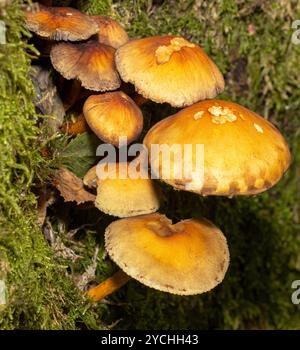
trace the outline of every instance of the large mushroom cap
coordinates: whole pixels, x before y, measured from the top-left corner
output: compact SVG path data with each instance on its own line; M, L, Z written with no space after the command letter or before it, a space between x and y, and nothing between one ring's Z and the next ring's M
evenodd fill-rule
M182 170L182 177L176 178L176 163L171 158L171 176L162 180L179 189L190 191L205 195L247 195L260 193L276 184L290 165L291 156L288 147L283 137L277 129L269 122L255 113L235 103L218 100L210 100L197 103L180 111L174 115L162 120L151 128L143 141L151 154L151 144L183 145L192 144L192 169L196 170L196 145L203 145L204 149L203 158L204 176L194 171L190 174L185 174ZM156 176L161 177L164 161L163 157L152 154L152 170L157 172Z
M47 7L40 5L39 6L37 11L26 11L25 16L26 24L29 30L35 33L41 37L53 40L78 41L87 39L98 32L98 23L90 17L73 8L65 7Z
M185 220L173 225L165 216L159 213L120 220L111 223L106 230L105 237L106 249L111 258L130 276L150 287L167 292L182 295L190 295L203 293L212 289L223 280L229 264L229 254L226 239L220 230L206 219L198 220L193 219Z
M182 37L174 36L157 36L153 37L130 41L118 49L116 53L116 62L117 68L122 78L125 82L129 82L135 85L137 91L145 97L159 103L166 102L176 107L188 106L200 100L214 97L224 89L224 82L223 77L216 65L198 45L189 42Z
M125 44L129 39L128 35L121 25L116 21L109 17L103 16L92 16L92 18L96 21L99 26L98 36L98 40L99 42L113 47L116 49Z
M59 43L52 48L50 56L54 67L65 79L78 79L84 88L96 91L104 91L113 90L119 88L121 83L118 73L115 68L114 55L115 51L112 47L101 44L95 41L88 41L90 42L77 44L67 43Z
M120 91L112 92L103 94L90 96L85 103L83 110L86 120L90 127L99 138L105 142L118 146L119 144L119 137L127 137L127 142L130 143L138 138L143 128L143 116L141 111L132 99L124 93Z
M119 217L127 217L151 213L159 210L161 194L159 189L154 182L154 181L149 178L138 178L134 179L127 176L129 163L118 163L112 166L111 174L106 178L98 179L97 188L97 195L95 203L95 206L104 213ZM109 162L106 166L110 166Z

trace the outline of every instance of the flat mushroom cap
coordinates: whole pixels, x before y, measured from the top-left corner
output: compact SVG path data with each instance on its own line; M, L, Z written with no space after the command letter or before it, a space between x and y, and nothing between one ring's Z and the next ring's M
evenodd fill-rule
M151 154L151 144L159 144L163 143L169 145L178 144L182 145L187 144L192 144L192 172L185 174L182 170L183 176L176 178L176 164L172 163L171 176L162 180L179 189L206 195L221 195L225 196L257 194L266 190L277 183L288 168L291 160L291 156L287 145L282 135L271 123L255 113L235 103L218 100L209 100L197 103L180 111L174 115L162 120L151 128L144 139L144 143ZM203 168L204 174L196 173L196 145L203 145ZM157 171L157 176L161 178L162 170L162 157L151 156L155 159L151 163L152 171Z
M127 137L127 142L130 143L138 138L143 128L143 116L141 111L134 101L122 91L116 91L103 94L90 96L85 102L83 110L86 120L92 131L103 141L118 146L119 144L119 137Z
M223 280L229 264L229 253L226 239L219 229L206 219L197 220L193 219L185 220L173 225L170 220L163 215L157 213L131 218L118 220L108 226L105 233L105 246L110 257L128 275L148 286L166 292L182 295L192 295L206 292L214 288Z
M27 28L41 37L52 40L79 41L87 39L98 32L98 26L97 22L87 15L86 15L75 9L67 7L46 7L39 4L38 11L25 11L25 19Z
M66 79L78 79L84 88L95 91L103 91L114 90L120 87L121 81L115 67L114 56L115 50L111 47L101 44L95 41L88 41L90 42L76 44L68 43L59 43L52 48L50 55L51 61L55 69Z
M128 163L110 163L115 165L117 170L117 176L112 178L100 179L98 176L97 191L97 195L95 205L98 209L107 214L119 217L128 217L152 213L159 209L161 195L160 190L153 181L149 178L144 179L142 178L133 179L129 177L122 178L122 172L126 174L128 167ZM114 172L114 167L112 167L112 172Z
M224 89L224 80L222 75L216 65L198 45L189 42L183 38L178 36L156 36L152 37L130 41L118 49L116 53L116 65L122 79L135 85L137 92L149 99L159 103L167 102L175 107L181 107L190 105L200 100L214 97Z
M99 42L110 46L116 49L123 45L127 42L129 41L129 39L128 35L122 26L116 21L109 17L103 16L91 16L97 23L99 26L98 36L98 40Z

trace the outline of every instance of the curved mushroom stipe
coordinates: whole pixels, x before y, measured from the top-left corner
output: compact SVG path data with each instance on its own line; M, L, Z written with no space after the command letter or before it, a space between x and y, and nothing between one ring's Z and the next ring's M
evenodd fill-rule
M131 277L127 275L121 270L120 270L115 273L115 274L104 281L95 287L91 288L87 293L88 297L92 299L93 302L99 301L103 299L117 290L127 283L131 278Z

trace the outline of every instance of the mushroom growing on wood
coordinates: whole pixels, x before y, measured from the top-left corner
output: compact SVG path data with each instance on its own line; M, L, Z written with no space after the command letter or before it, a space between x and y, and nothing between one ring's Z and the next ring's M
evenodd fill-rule
M97 196L95 201L95 205L98 209L107 214L119 217L127 217L151 213L155 212L159 209L161 196L160 190L152 179L148 178L130 178L129 173L129 163L107 163L106 165L107 177L101 179L98 175L97 184ZM92 184L94 183L91 179L94 173L91 169L90 175L85 177L85 182Z
M175 107L181 107L190 105L200 100L214 97L224 89L224 80L222 75L216 65L198 45L194 44L179 36L156 36L152 37L130 41L119 48L116 52L116 65L122 79L126 82L133 83L138 93L149 99L159 103L167 102Z
M99 42L103 44L108 45L116 49L125 44L129 39L128 35L121 25L116 21L109 17L103 16L91 16L99 26L99 30L97 36Z
M175 188L198 193L204 195L221 195L225 196L258 194L273 186L279 181L290 165L291 157L287 144L281 134L271 123L255 113L233 102L218 100L207 100L195 104L180 111L174 115L162 120L151 128L144 138L144 142L151 156L151 144L166 144L171 146L177 144L183 146L187 143L193 145L193 151L190 163L191 172L185 175L183 170L180 177L176 177L175 170L169 178L163 178L162 173L164 158L153 154L151 160L151 170L161 179ZM196 145L203 145L203 175L196 171ZM179 168L175 156L171 161L171 169Z
M73 8L65 7L48 7L38 4L37 10L25 11L25 19L27 28L41 37L52 40L77 41L86 40L99 31L99 27L96 21L90 17Z
M103 141L118 147L119 145L119 137L127 137L127 142L130 143L138 138L143 128L143 116L141 111L132 99L122 91L116 91L103 94L90 96L85 102L83 110L84 115L88 124L94 133Z
M53 66L65 79L78 79L81 83L81 85L87 89L95 91L105 91L114 90L120 87L121 81L117 71L116 71L114 59L115 49L109 46L101 44L95 41L87 41L89 42L76 44L68 43L59 43L52 48L50 55Z
M123 271L127 275L152 288L162 291L180 295L192 295L206 292L214 288L224 279L229 263L229 253L226 239L221 231L207 219L194 219L184 220L174 224L164 215L156 213L153 214L118 220L108 226L105 233L105 247L110 257ZM117 276L112 277L113 282L111 288L109 283L103 283L97 287L91 289L87 294L95 301L100 300L114 291L125 283L126 277L119 272Z

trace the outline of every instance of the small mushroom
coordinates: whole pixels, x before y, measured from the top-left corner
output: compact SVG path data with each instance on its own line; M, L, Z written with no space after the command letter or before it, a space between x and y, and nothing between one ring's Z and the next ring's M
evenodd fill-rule
M207 100L195 104L180 111L174 115L162 120L151 128L144 138L144 143L150 154L152 171L161 179L175 188L205 195L220 195L224 196L257 194L266 190L273 186L279 181L290 165L291 157L287 144L280 132L268 121L255 113L233 102L218 100ZM163 143L169 145L177 144L182 147L186 144L192 145L192 173L177 178L174 171L169 178L161 175L165 159L153 153L151 145L155 144L160 145ZM203 176L196 170L196 145L203 145ZM172 157L170 167L175 170L177 163L177 158Z
M143 128L143 114L139 108L131 98L122 91L118 91L114 92L110 92L103 94L90 96L85 102L83 110L84 115L88 124L94 133L103 141L118 147L119 145L119 137L127 137L127 142L130 143L138 138Z
M105 247L112 260L128 275L149 287L162 291L180 295L192 295L204 293L216 287L223 280L229 265L229 253L226 238L218 228L206 219L192 219L184 220L174 224L164 215L156 213L153 214L118 220L108 226L105 233ZM92 289L87 293L95 301L100 300L124 284L125 278L120 279L120 274L112 277L114 283L110 287L107 282Z
M98 37L98 41L103 44L110 46L116 49L125 44L129 39L128 35L121 25L116 21L109 17L103 16L91 16L99 26L99 30L97 35Z
M120 87L121 81L115 66L114 57L115 49L92 40L85 43L74 44L72 43L60 43L52 47L50 55L51 61L55 69L66 79L78 79L81 83L81 85L87 89L95 91L105 91L114 90Z
M138 93L155 102L161 103L166 102L175 107L181 107L190 105L200 100L214 97L224 89L224 80L222 75L216 65L198 45L194 44L179 36L156 36L152 37L130 41L119 48L116 52L116 65L123 81L132 83L135 87Z
M113 164L107 163L107 174L106 178L98 178L97 185L97 195L95 203L95 206L104 213L119 217L127 217L151 213L159 210L161 194L159 189L154 182L154 181L149 178L131 178L128 173L129 171L129 163L119 163ZM92 183L92 181L88 181L86 177L86 183ZM113 167L109 168L110 164Z
M37 3L37 9L30 11L25 11L25 20L27 28L41 37L52 40L77 41L85 40L98 32L99 28L97 22L92 18L75 9L67 7L47 7Z

